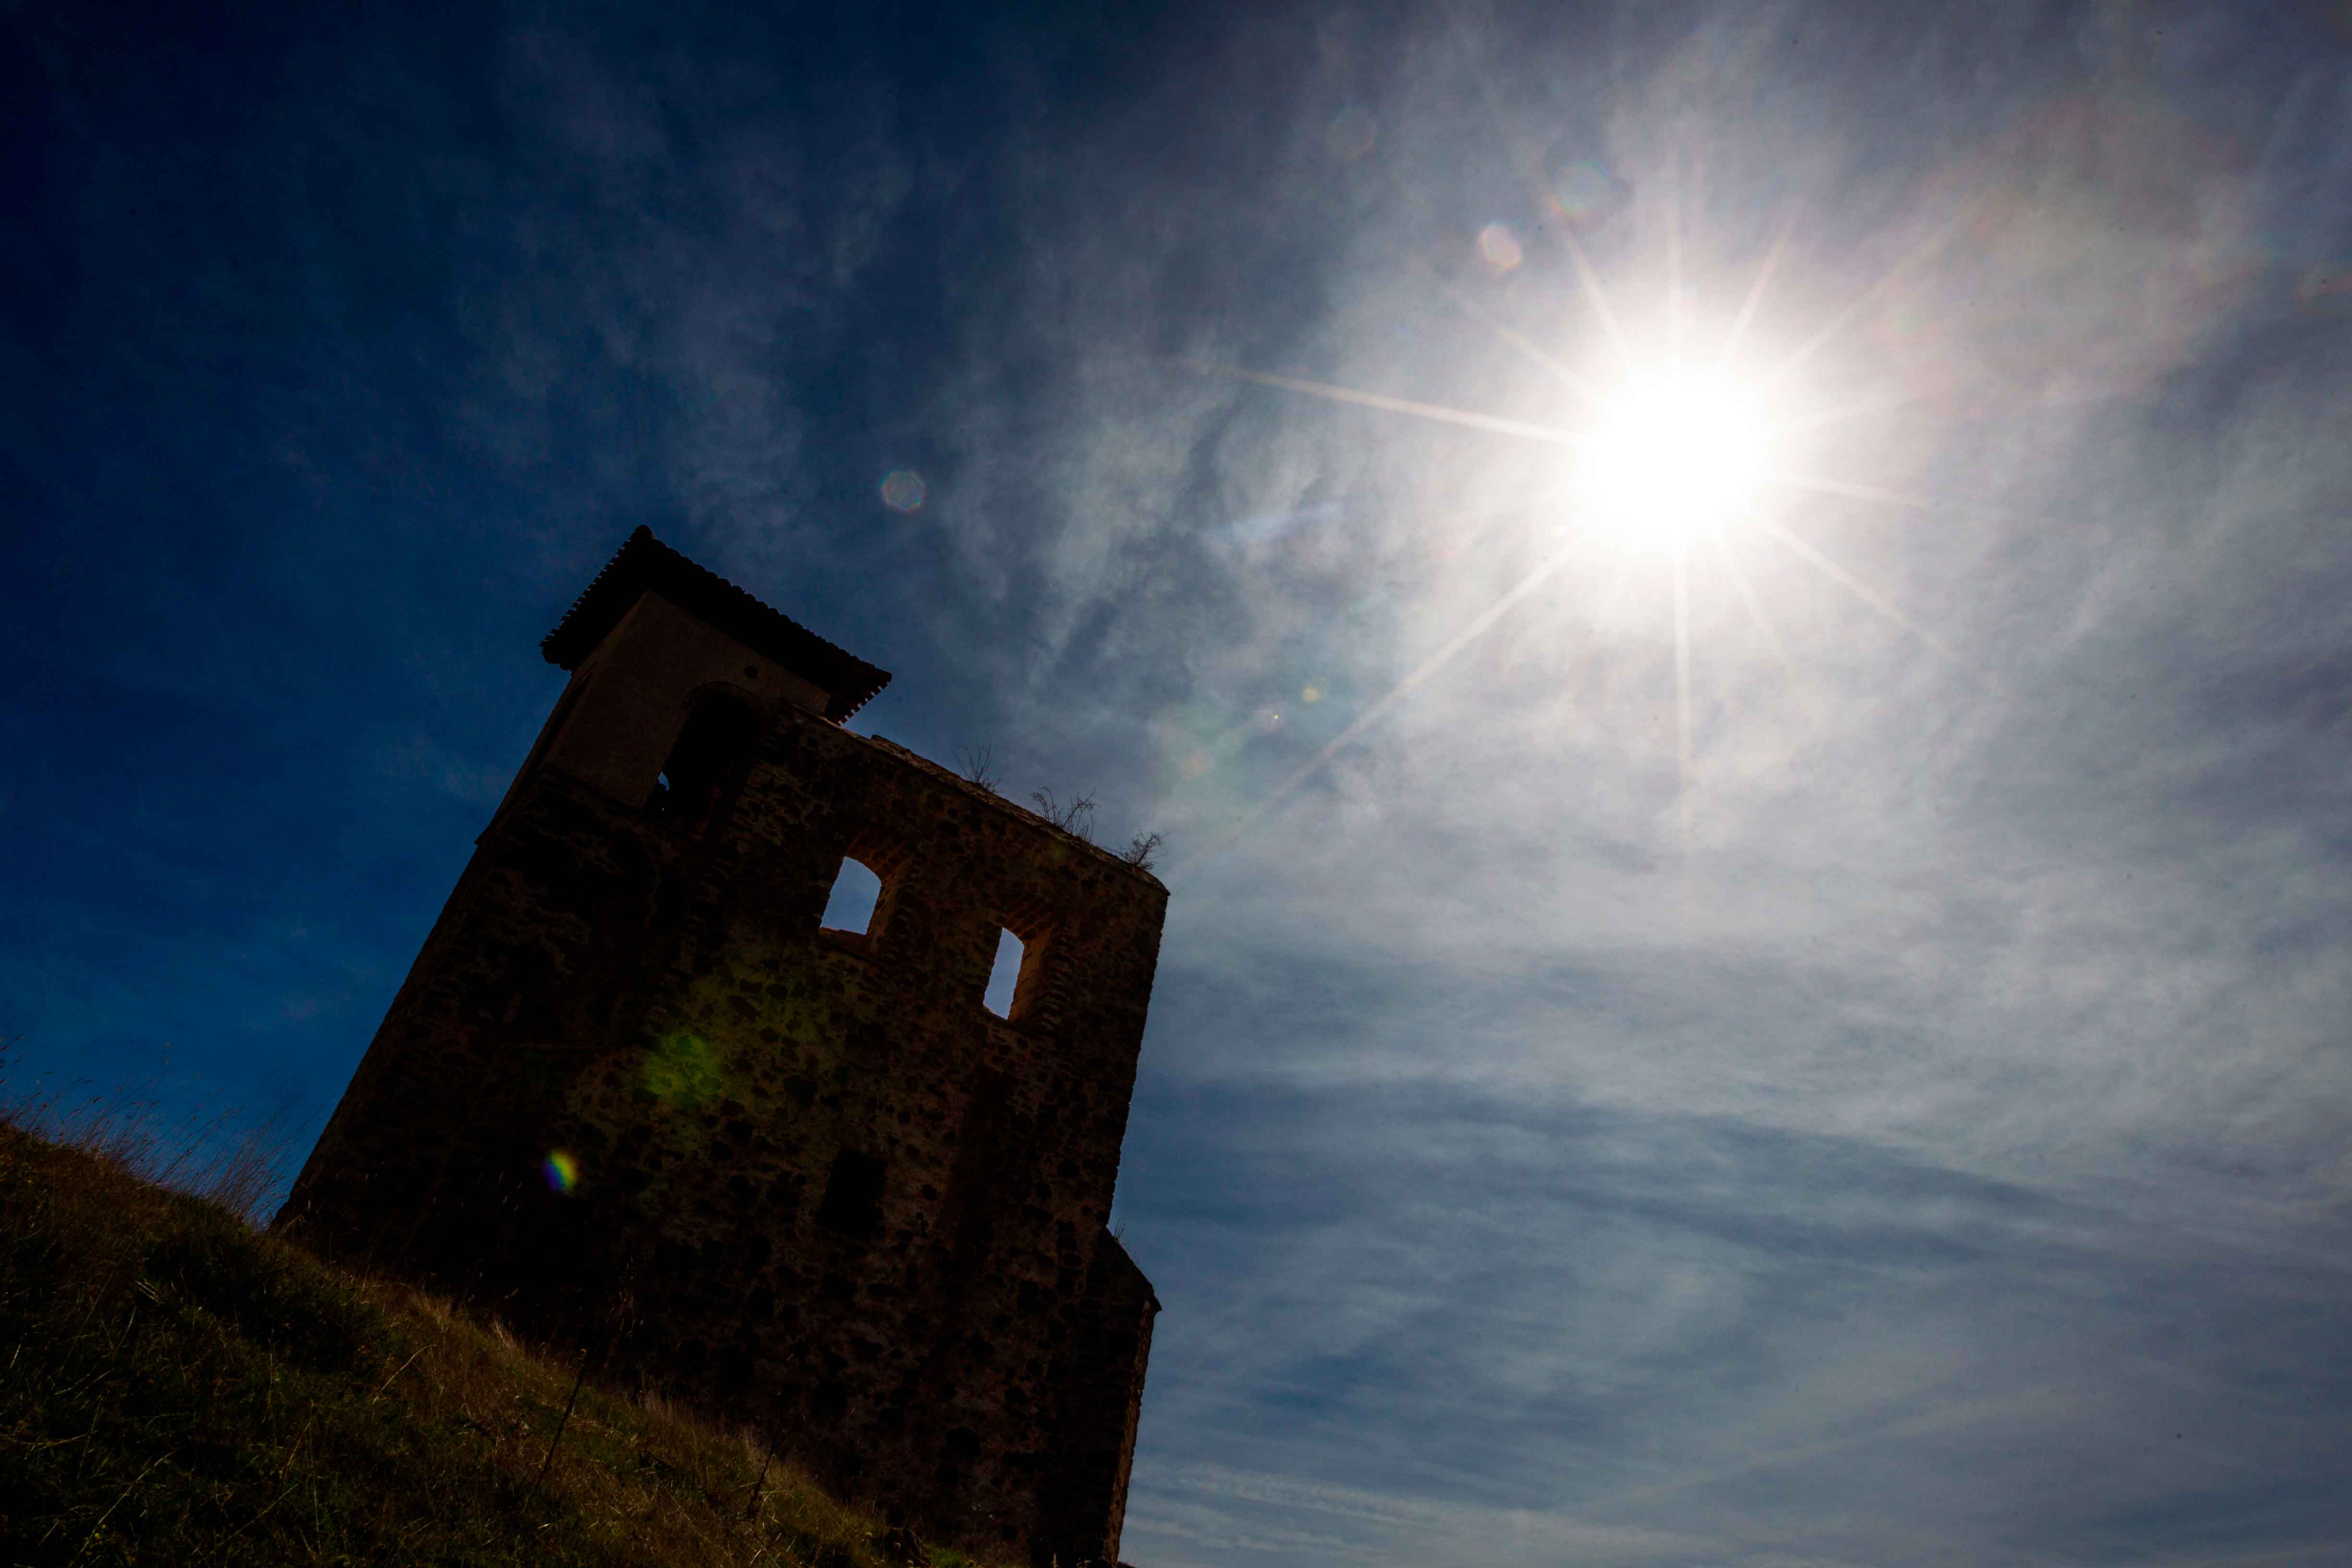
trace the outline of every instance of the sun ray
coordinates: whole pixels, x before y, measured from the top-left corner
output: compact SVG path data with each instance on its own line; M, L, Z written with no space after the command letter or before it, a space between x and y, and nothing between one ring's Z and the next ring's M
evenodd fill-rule
M1691 655L1688 551L1686 542L1676 549L1674 563L1674 605L1676 704L1677 810L1681 852L1686 868L1692 848L1692 729Z
M1857 419L1911 406L1927 401L1927 394L1914 392L1864 398L1777 425L1775 434L1794 435L1831 427Z
M1682 255L1681 251L1682 160L1678 148L1672 156L1666 201L1667 250L1667 274L1665 323L1668 357L1673 363L1680 360L1683 331L1682 307Z
M1435 559L1452 561L1470 557L1518 517L1540 508L1555 505L1571 497L1579 487L1570 483L1538 490L1506 506L1490 507L1454 513L1435 520L1430 526L1431 532L1439 532L1454 527L1481 524L1485 525L1443 551Z
M1767 378L1777 382L1788 378L1806 360L1845 330L1873 300L1904 277L1937 256L1977 216L1978 201L1960 203L1948 220L1933 231L1920 244L1896 258L1882 275L1832 315L1829 321L1787 355Z
M1224 834L1180 868L1186 870L1233 847L1288 795L1321 770L1358 736L1386 716L1550 577L1573 553L1565 549L1554 552L1421 663L1386 694L1358 715L1318 752L1278 782L1267 795Z
M1728 331L1715 367L1719 372L1728 367L1762 300L1769 284L1783 256L1794 228L1796 210L1793 203Z
M1623 385L1605 390L1423 258L1421 265L1440 295L1577 397L1598 405L1598 423L1584 430L1372 392L1303 377L1186 360L1187 368L1212 375L1589 454L1563 491L1584 490L1591 509L1580 523L1597 526L1611 503L1622 512L1613 571L1591 603L1593 631L1602 633L1640 559L1656 562L1656 545L1670 544L1676 830L1687 900L1696 844L1696 742L1695 549L1702 537L1712 543L1742 607L1774 657L1793 678L1804 673L1721 524L1738 517L1944 661L1979 679L1999 684L1895 602L1759 506L1759 484L1926 513L2007 514L1995 509L1766 465L1759 442L1772 436L1820 430L1924 400L1918 397L1875 397L1778 423L1761 416L1759 384L1728 378L1792 249L1800 202L1790 202L1717 350L1697 345L1685 288L1687 166L1680 150L1672 154L1664 193L1664 309L1643 335L1663 331L1664 366L1643 370L1566 207L1552 198L1537 143L1513 135L1497 90L1465 33L1465 58L1490 119L1530 200L1562 242L1585 301L1628 373ZM1548 555L1232 819L1219 836L1177 868L1183 872L1232 848L1471 647L1582 549L1593 526L1575 526L1576 541ZM1887 294L1944 251L1977 215L1974 201L1912 246L1765 374L1765 384L1783 384ZM1489 511L1487 526L1444 530L1427 559L1441 563L1485 545L1521 507ZM1691 493L1693 484L1734 483L1743 498ZM1685 351L1712 361L1712 367L1683 366ZM1811 706L1820 699L1808 685L1801 693Z
M1490 78L1479 62L1476 38L1457 4L1448 8L1469 69L1479 89L1486 111L1530 202L1559 238L1570 258L1580 289L1617 353L1629 369L1637 363L1631 346L1572 224L1545 185L1540 167L1523 138L1512 134Z
M1562 362L1522 333L1504 322L1457 289L1435 275L1433 268L1433 276L1436 288L1454 304L1496 333L1507 344L1547 370L1566 387L1590 402L1599 403L1602 396L1598 389L1569 369Z
M1721 560L1736 594L1755 626L1782 666L1793 677L1801 677L1803 673L1793 654L1767 613L1749 577L1722 530L1708 535L1709 541Z
M1760 480L1798 489L1873 502L1904 510L1929 512L1953 512L1991 519L2005 519L2010 515L2005 510L1783 470L1767 469L1757 475Z
M1759 517L1756 523L1763 531L1857 598L1867 607L1910 634L1956 668L1982 680L1993 679L1968 663L1954 648L1923 626L1884 595L1868 585L1815 546L1778 523Z
M1594 600L1591 622L1594 631L1598 634L1605 629L1630 581L1637 557L1633 552L1620 552L1614 570Z
M1588 440L1582 434L1556 427L1391 396L1300 378L1192 362L1191 368L1204 374L1310 395L1339 402L1559 446L1581 446Z
M1559 211L1537 180L1536 200L1570 257L1582 290L1622 362L1630 369L1637 363L1591 262L1567 216Z

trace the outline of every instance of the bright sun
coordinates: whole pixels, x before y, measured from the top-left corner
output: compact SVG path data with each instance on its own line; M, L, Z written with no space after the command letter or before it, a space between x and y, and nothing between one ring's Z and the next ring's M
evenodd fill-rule
M1672 551L1722 527L1749 505L1766 478L1768 430L1759 399L1752 390L1717 371L1673 365L1630 377L1611 397L1584 443L1583 472L1594 526L1625 545Z
M1669 558L1680 808L1685 853L1690 843L1693 633L1690 584L1693 546L1717 542L1734 524L1782 550L1948 660L1958 657L1895 604L1781 521L1775 492L1809 492L1906 509L1933 510L1943 502L1804 471L1803 432L1868 411L1867 405L1824 415L1792 406L1790 379L1800 363L1848 322L1850 310L1820 330L1758 381L1728 372L1780 258L1786 233L1769 253L1719 348L1696 363L1673 350L1644 364L1603 292L1570 225L1558 229L1623 373L1611 388L1598 385L1470 296L1441 281L1442 293L1577 395L1578 406L1568 419L1545 423L1282 374L1223 366L1206 367L1238 380L1398 415L1536 442L1570 458L1563 490L1574 497L1565 531L1592 536L1621 552L1628 567L1640 556ZM1421 661L1389 693L1363 707L1324 747L1288 773L1218 847L1230 845L1284 798L1584 552L1566 541ZM1718 563L1764 636L1780 648L1767 611L1733 552L1725 551ZM1516 242L1505 261L1481 239L1486 261L1506 270L1519 264ZM1664 343L1681 342L1679 310L1669 313ZM1678 274L1670 263L1666 294L1677 298Z

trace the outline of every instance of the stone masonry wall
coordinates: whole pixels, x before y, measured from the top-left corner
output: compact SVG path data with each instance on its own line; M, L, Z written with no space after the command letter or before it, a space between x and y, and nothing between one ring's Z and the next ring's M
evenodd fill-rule
M1068 1562L1115 1552L1152 1312L1150 1288L1106 1231L1167 894L1158 881L887 742L855 735L795 701L744 691L765 725L749 766L701 832L660 820L597 734L597 672L583 666L453 894L295 1189L280 1225L325 1252L481 1301L527 1335L583 1350L608 1377L644 1376L719 1417L753 1424L834 1484L942 1539ZM883 876L884 892L866 936L818 930L841 859L851 854ZM1029 944L1014 1018L997 1018L981 1005L1001 926ZM677 730L704 680L626 726L644 773L648 721ZM755 674L757 656L730 647L715 656ZM641 659L629 700L648 704Z

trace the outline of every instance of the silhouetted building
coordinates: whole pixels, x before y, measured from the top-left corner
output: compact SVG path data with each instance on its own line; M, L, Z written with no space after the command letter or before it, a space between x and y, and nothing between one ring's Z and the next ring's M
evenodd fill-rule
M299 1179L278 1225L322 1253L470 1299L540 1341L579 1347L610 1375L642 1378L721 1419L753 1425L832 1484L940 1539L1064 1562L1116 1557L1156 1298L1107 1228L1167 896L1152 876L908 751L842 727L889 679L638 531L545 640L544 655L572 675ZM880 889L864 931L819 929L830 890L848 862L869 868ZM1023 945L1007 1016L982 1002L1003 931Z

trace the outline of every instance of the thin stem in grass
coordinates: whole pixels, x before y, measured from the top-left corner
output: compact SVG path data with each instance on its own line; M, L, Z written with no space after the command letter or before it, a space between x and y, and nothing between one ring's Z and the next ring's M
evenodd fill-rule
M414 1352L384 1380L372 1398L371 1403L376 1398L381 1398L389 1388L394 1381L424 1353L423 1346Z
M583 1350L572 1386L534 1484L543 1484L555 1452L575 1403L583 1383L588 1360L588 1353Z
M214 1549L214 1555L225 1555L227 1549L275 1510L304 1484L299 1480L287 1488L261 1510ZM318 1511L314 1485L313 1489L314 1514Z
M756 1518L766 1475L772 1460L773 1453L772 1444L763 1444L762 1463L752 1489L751 1499L746 1510L745 1518L747 1521Z
M99 1538L111 1514L131 1496L153 1470L174 1456L168 1452L150 1462L101 1514L69 1562L78 1562Z

